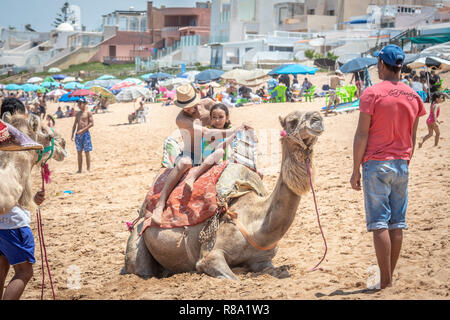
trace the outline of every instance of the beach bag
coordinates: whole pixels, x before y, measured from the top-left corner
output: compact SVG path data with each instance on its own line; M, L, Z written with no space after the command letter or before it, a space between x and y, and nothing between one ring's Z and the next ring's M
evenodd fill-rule
M248 131L238 131L235 139L233 143L233 152L231 162L241 164L257 172L257 141L253 135Z
M162 166L166 168L174 168L177 157L181 154L181 148L179 142L174 138L169 136L165 139L164 144L163 151Z

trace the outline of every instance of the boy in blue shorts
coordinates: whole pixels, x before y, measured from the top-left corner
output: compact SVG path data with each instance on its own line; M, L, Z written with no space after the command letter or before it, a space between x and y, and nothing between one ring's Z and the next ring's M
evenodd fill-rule
M27 284L33 275L33 265L35 262L34 251L35 245L33 235L30 226L30 212L27 210L16 205L10 212L4 215L0 215L0 300L19 300ZM13 266L15 274L4 291L4 285L10 266ZM42 191L36 193L34 200L37 205L41 205L44 200L45 195Z
M72 132L72 140L74 140L74 135L76 131L75 142L78 155L78 173L82 173L82 152L85 151L86 159L87 171L90 171L90 153L93 149L89 129L93 127L94 123L92 113L88 111L86 107L87 103L83 98L78 101L78 106L81 110L76 114Z

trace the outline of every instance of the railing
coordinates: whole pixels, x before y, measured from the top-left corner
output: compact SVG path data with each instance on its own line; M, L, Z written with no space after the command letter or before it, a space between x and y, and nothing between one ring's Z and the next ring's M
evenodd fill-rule
M403 32L391 38L389 38L388 44L391 44L402 45L403 41L408 38L412 37L417 36L419 32L415 29L408 29ZM369 54L373 54L375 51L380 50L387 44L385 43L380 43L375 46L362 54L364 56L368 55Z
M130 56L118 56L114 57L108 56L104 56L103 58L103 62L107 64L118 64L133 63L135 60L135 58Z

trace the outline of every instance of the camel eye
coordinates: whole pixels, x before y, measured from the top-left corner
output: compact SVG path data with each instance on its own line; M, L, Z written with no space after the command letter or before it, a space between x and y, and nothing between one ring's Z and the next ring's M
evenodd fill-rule
M293 119L295 120L291 120L289 123L291 127L292 129L293 127L293 129L297 127L298 123L298 119Z

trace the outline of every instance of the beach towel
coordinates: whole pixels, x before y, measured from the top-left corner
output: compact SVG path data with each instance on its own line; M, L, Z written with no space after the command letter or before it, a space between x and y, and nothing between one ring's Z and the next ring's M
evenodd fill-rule
M166 168L174 168L176 159L181 153L181 148L179 143L175 138L171 137L167 137L164 142L163 153L162 166Z
M217 181L228 164L228 160L214 166L204 174L194 183L194 187L192 192L185 190L185 179L188 173L184 175L167 200L165 209L162 216L161 225L151 225L151 219L152 213L159 199L162 190L172 169L166 169L157 179L154 185L147 194L145 200L145 219L143 228L141 234L149 227L162 228L162 229L179 228L187 226L194 226L210 218L218 212L217 192L216 185Z

